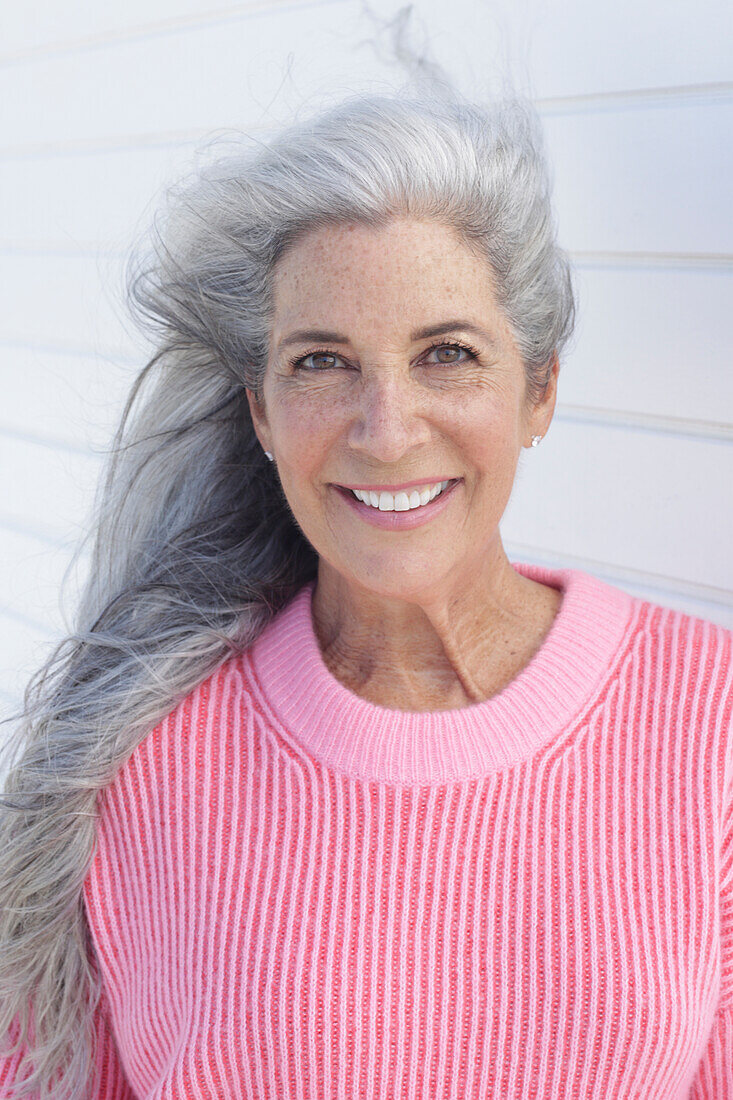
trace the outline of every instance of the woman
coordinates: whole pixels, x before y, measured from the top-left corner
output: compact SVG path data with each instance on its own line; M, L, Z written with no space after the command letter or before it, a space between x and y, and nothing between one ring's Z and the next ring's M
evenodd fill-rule
M22 1079L72 1097L714 1097L733 1096L733 757L730 631L626 594L582 571L508 562L499 529L521 456L548 433L574 307L568 267L555 238L539 131L529 106L511 99L490 109L429 95L354 97L255 150L209 168L173 202L156 258L132 280L136 302L155 327L159 350L131 394L101 504L93 568L76 630L29 700L24 749L8 784L3 821L0 1028L18 1041L0 1064L3 1097Z

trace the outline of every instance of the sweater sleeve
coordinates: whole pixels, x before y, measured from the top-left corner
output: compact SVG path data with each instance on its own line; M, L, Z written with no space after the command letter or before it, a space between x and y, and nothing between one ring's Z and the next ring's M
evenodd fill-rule
M705 1052L697 1071L690 1094L690 1100L731 1100L733 1096L733 775L730 775L726 813L724 820L721 871L721 995L718 1008Z
M89 1100L137 1100L136 1095L126 1079L108 1017L106 994L104 989L94 1017L95 1056ZM28 1078L30 1074L27 1066L21 1067L23 1049L19 1049L14 1055L0 1055L0 1100L14 1100L15 1092L12 1088ZM18 1035L17 1021L11 1028L10 1035L13 1042ZM34 1090L29 1100L36 1100L41 1092Z

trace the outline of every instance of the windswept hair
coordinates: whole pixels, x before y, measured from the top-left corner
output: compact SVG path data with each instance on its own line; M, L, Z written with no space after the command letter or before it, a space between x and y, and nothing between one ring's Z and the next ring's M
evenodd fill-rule
M132 311L155 337L155 353L133 384L96 498L89 577L70 633L30 682L14 737L15 756L0 805L0 1036L13 1037L32 1054L33 1072L15 1092L81 1100L87 1097L94 1057L92 1017L102 991L83 910L82 887L94 854L96 798L141 741L189 692L231 655L246 650L269 622L317 572L318 556L295 522L278 480L254 435L245 389L261 397L269 346L273 273L278 262L304 233L347 221L379 227L398 214L449 224L482 257L523 356L529 401L544 394L553 361L573 331L574 305L569 263L557 245L539 122L532 106L520 96L505 96L487 107L469 103L439 79L390 94L354 95L283 130L263 144L245 139L171 192L144 249L130 262L128 287Z

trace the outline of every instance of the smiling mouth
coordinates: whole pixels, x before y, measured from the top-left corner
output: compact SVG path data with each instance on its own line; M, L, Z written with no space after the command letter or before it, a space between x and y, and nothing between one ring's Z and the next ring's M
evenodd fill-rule
M381 512L400 512L415 511L427 505L437 498L448 488L457 483L460 479L454 478L426 485L422 487L397 491L348 489L342 486L337 486L341 492L369 507Z

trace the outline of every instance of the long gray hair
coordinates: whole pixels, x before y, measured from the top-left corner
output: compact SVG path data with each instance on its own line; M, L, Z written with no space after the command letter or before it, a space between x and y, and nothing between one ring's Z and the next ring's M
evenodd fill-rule
M33 1054L34 1070L16 1096L41 1088L41 1096L85 1098L93 1062L92 1016L101 994L82 903L82 886L94 854L96 798L148 732L183 698L232 654L245 650L304 583L317 576L318 556L297 525L278 481L276 467L266 460L252 428L245 387L261 398L269 347L273 271L289 247L308 230L348 220L379 227L396 214L435 219L454 228L484 259L523 356L530 402L544 394L553 361L573 331L574 305L569 263L557 245L540 126L531 104L519 96L506 96L487 108L469 103L443 85L438 91L349 96L338 105L288 127L265 144L247 144L208 165L172 192L146 247L130 264L129 291L133 310L155 336L157 351L133 385L98 493L90 571L73 629L27 687L0 814L0 1035L17 1035Z

